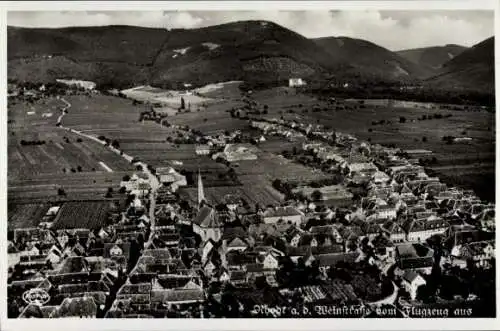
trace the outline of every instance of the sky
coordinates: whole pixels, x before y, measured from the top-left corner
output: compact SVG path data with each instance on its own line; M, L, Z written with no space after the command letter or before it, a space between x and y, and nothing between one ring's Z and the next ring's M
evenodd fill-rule
M55 11L9 12L7 19L9 25L28 27L56 27L79 26L122 25L168 28L195 28L242 20L269 20L310 38L330 36L344 36L368 40L391 50L397 50L451 44L470 46L494 35L494 11L465 10L399 11L355 10L329 11L282 11L270 10L268 11L125 11Z

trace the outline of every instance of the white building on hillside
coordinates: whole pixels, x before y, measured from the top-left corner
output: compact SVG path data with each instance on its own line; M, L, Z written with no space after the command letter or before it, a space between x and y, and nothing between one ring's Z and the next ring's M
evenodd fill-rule
M289 81L289 87L299 87L307 85L307 83L301 78L290 78Z

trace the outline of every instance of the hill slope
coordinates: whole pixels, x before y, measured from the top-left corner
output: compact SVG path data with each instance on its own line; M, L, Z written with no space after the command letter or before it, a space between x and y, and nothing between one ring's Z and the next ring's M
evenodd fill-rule
M387 80L413 79L424 76L425 71L420 70L416 65L381 47L365 41L347 38L326 38L311 40L271 22L263 21L243 21L196 29L180 29L172 30L144 28L127 26L85 27L54 29L35 29L8 27L8 40L9 78L24 80L49 81L63 77L93 80L101 84L113 84L122 87L146 83L158 85L170 85L174 83L189 82L195 85L224 80L269 81L284 80L294 76L317 79L334 73L339 76L352 76L370 79L375 76Z
M444 88L464 89L492 93L495 88L495 82L494 41L494 36L487 39L466 50L454 58L444 64L439 74L427 80L427 83Z
M79 27L54 29L40 29L8 27L8 75L10 79L45 82L60 78L72 78L90 80L102 85L110 85L121 88L145 84L169 87L188 82L196 86L219 81L242 80L253 82L274 82L286 80L291 77L301 77L307 80L318 80L334 78L370 81L411 81L423 79L436 74L435 70L425 66L421 66L393 52L367 41L345 37L309 39L274 23L266 21L242 21L195 29L176 29L172 30L125 26ZM450 62L448 69L453 72L458 65Z
M423 78L430 75L432 71L426 68L423 68L391 51L375 44L364 40L344 37L327 37L314 39L314 41L329 53L334 59L352 64L354 66L349 70L354 71L369 73L376 77L380 77L387 80L407 80Z
M102 83L119 83L123 85L130 85L146 82L159 84L174 81L198 84L222 80L252 79L257 77L262 80L283 79L293 76L307 77L335 69L336 64L331 61L329 55L312 41L300 35L271 22L255 21L244 21L191 30L174 30L154 29L124 26L86 27L54 29L35 29L8 27L8 43L9 77L14 79L47 81L64 76L93 80Z
M430 47L421 48L404 50L396 52L397 54L410 61L416 64L427 68L430 70L437 70L441 68L443 64L452 59L467 49L467 47L456 45L450 44L450 45Z

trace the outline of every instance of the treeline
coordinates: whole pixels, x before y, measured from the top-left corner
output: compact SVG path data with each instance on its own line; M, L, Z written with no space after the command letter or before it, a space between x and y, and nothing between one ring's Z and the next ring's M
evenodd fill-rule
M35 140L31 141L21 140L20 143L23 146L43 145L47 143L46 142L45 140Z
M55 81L54 82L40 83L39 82L23 81L19 82L14 80L9 80L9 83L14 84L20 89L19 94L22 97L24 89L29 90L35 90L42 92L48 96L55 96L59 95L64 94L68 91L75 92L88 92L85 88L75 84L69 85ZM44 86L44 90L40 91L40 87Z
M476 91L459 90L455 91L445 90L439 90L427 88L418 88L412 89L390 84L383 86L359 85L355 86L350 85L346 88L342 87L330 87L318 86L309 88L307 91L313 94L325 97L333 96L339 98L383 99L397 99L418 102L427 102L449 104L495 107L495 95L491 93Z

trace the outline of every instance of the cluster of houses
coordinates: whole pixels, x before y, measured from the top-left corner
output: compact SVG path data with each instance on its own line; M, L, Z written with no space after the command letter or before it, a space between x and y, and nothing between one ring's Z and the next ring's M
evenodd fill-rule
M251 126L260 129L264 135L279 135L291 140L302 139L302 150L312 154L318 166L325 165L342 175L343 182L335 185L311 186L307 183L293 188L292 193L302 198L290 200L279 206L244 208L243 198L228 195L223 203L213 204L205 198L202 178L198 175L198 204L185 207L175 194L179 188L187 185L187 178L171 167L156 168L155 173L162 187L154 191L150 181L138 173L123 179L121 185L132 197L124 210L112 212L110 224L98 229L48 229L41 224L38 228L16 229L8 244L9 264L8 299L9 317L92 317L121 318L208 317L239 313L252 315L256 306L300 302L310 304L365 305L397 305L398 292L405 291L412 301L418 300L418 291L434 268L446 264L467 269L471 263L478 268L494 268L495 249L494 205L484 203L470 191L449 187L426 173L423 167L407 159L400 150L359 142L352 136L327 130L320 126L274 119L263 121L251 120ZM217 148L214 159L221 158L227 162L258 159L255 147L248 144L230 143L223 137L205 137L208 143L196 146L196 155L209 155ZM376 295L366 294L383 287L383 280L389 280L390 287ZM350 281L336 279L338 269L349 274ZM47 222L59 212L53 209L47 217ZM375 274L358 270L356 264ZM294 281L283 281L285 275Z
M127 272L134 257L132 250L138 250L149 235L150 223L143 200L136 198L127 207L126 211L110 214L113 223L99 229L49 229L41 225L35 228L17 229L13 231L13 238L8 241L9 275L8 291L9 305L9 314L21 317L101 317L109 307L109 298L113 288ZM47 298L43 304L39 302L40 292Z
M359 243L364 237L376 242L383 236L397 248L403 245L422 245L435 236L450 238L450 231L458 231L466 237L467 241L446 240L445 247L448 253L444 261L465 269L467 260L472 260L476 266L490 268L493 260L495 223L494 214L494 205L483 202L470 191L448 186L435 177L428 176L423 167L413 160L408 160L400 150L356 141L353 137L322 129L321 125L313 126L290 121L273 119L269 120L252 121L251 125L270 135L279 135L292 141L305 136L309 138L302 146L302 150L312 152L319 166L325 163L345 176L343 184L318 187L300 187L295 189L293 193L300 193L312 201L304 212L318 207L317 199L311 199L312 192L320 192L321 199L331 198L330 206L340 199L347 199L350 208L345 217L349 225L342 227L353 233L352 237ZM420 274L423 270L430 271L434 261L430 252L426 257L421 268L411 268L406 275L402 274L403 280L410 279L416 284L424 281ZM362 186L365 192L358 204L354 202L348 188L349 185ZM326 207L326 212L332 214L330 209ZM411 293L416 293L414 288Z

